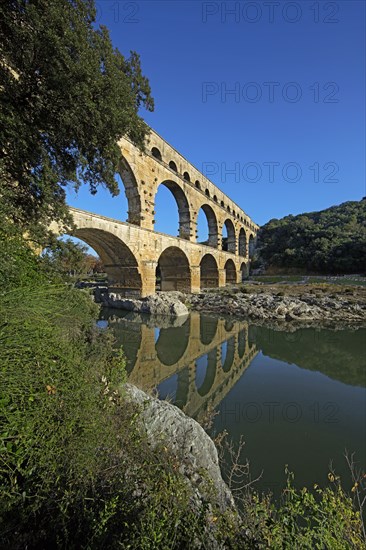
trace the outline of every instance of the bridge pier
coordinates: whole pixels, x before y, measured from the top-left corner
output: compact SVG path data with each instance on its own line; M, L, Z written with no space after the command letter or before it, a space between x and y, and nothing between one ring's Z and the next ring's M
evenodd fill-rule
M226 273L225 269L218 269L218 287L224 287L226 283Z
M141 297L144 297L155 294L156 288L156 272L157 262L155 261L149 260L147 261L143 261L140 266L141 276L142 282L141 293Z
M201 289L200 283L201 285L200 276L200 266L192 266L191 269L191 292L194 293L198 293L202 290Z

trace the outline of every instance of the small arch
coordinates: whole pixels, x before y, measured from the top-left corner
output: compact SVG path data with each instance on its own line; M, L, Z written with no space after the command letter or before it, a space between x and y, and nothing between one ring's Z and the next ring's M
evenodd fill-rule
M247 339L246 329L243 329L239 332L238 337L238 353L240 358L242 358L244 355L246 347L246 343Z
M191 278L190 267L188 259L184 252L177 247L171 246L164 250L160 256L158 262L158 267L160 272L161 282L161 290L164 291L175 291L174 290L186 292L191 292Z
M233 320L231 319L226 319L224 323L224 330L227 332L232 332L234 328L235 325Z
M197 189L201 189L201 185L199 181L197 179L195 182L195 186Z
M229 372L232 366L234 360L235 354L235 339L233 335L228 341L224 343L225 351L225 356L223 353L222 356L222 368L224 372ZM223 360L223 355L224 355L224 359Z
M210 197L210 193L208 189L205 190L205 195L208 197Z
M195 362L195 383L197 390L198 394L202 397L206 395L210 390L214 382L216 375L216 349L212 349L209 353L202 356L198 358Z
M219 281L219 277L217 264L215 258L211 254L207 254L203 256L203 257L200 263L200 283L201 288L213 288L218 287Z
M177 205L179 221L178 236L184 239L189 240L190 236L190 213L189 204L186 196L182 188L175 182L170 180L166 180L161 183L158 188L154 200L154 212L156 218L156 200L157 194L161 185L167 188L173 195ZM161 221L158 217L158 223Z
M231 212L229 204L227 207L227 211L230 213Z
M204 214L206 219L207 224L205 230L205 241L200 243L216 248L218 247L218 226L216 216L213 209L207 204L204 204L200 209L197 218L197 224L198 230L197 235L201 233L202 227L202 223L201 210Z
M225 264L225 283L228 284L235 284L236 282L236 269L233 260L229 259Z
M155 147L154 146L151 150L152 155L159 160L162 161L162 157L161 153L159 149Z
M137 182L133 171L126 159L123 156L119 164L118 172L122 180L128 204L128 215L127 222L135 225L140 226L142 213L141 204L140 194L138 188Z
M239 234L238 245L239 243L239 255L242 256L246 257L247 253L247 237L244 229L242 228L241 227Z
M252 234L249 236L248 249L249 253L249 257L252 258L254 254L255 244L255 239L253 235Z
M187 181L190 182L190 178L189 173L185 171L183 174L184 181L185 180Z
M236 253L236 242L235 229L233 223L230 219L227 219L224 223L223 227L222 240L222 250L234 253ZM224 234L226 231L226 235Z
M218 320L217 318L205 315L206 314L200 314L200 339L202 344L207 345L211 344L215 337L217 332Z
M225 208L225 204L223 200L220 202L221 207Z
M213 197L214 202L217 203L218 201L217 197L215 194Z
M175 162L171 160L169 163L169 167L175 172L177 173L178 171L177 166Z

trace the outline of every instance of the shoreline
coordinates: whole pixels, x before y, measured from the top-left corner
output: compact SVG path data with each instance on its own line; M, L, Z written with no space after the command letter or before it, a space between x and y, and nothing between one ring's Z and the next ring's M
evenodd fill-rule
M356 329L366 326L366 289L362 287L347 288L340 290L332 285L326 288L322 285L284 285L283 283L275 285L257 285L248 283L239 286L227 287L220 289L206 289L203 293L186 295L186 303L190 308L203 313L227 316L238 319L246 319L256 324L269 326L273 328L292 331L298 328L307 328L314 327L336 329Z

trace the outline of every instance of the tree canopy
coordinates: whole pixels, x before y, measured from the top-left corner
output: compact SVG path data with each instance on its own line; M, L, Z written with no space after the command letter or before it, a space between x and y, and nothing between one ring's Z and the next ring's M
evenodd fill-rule
M263 263L268 267L284 269L299 269L305 272L336 273L362 273L366 271L366 198L359 201L352 201L317 212L306 213L295 216L290 215L280 219L272 219L260 229L258 237L256 265Z
M118 187L114 177L120 161L120 153L117 142L125 134L141 148L148 128L138 113L140 106L153 111L153 101L148 80L143 76L138 54L131 51L128 60L113 46L107 28L95 26L96 8L93 0L3 0L0 5L0 87L1 101L0 124L0 195L9 217L29 231L48 224L50 220L68 221L65 205L65 189L68 184L77 188L84 182L89 184L91 192L95 193L99 185L103 185L114 194L118 194Z

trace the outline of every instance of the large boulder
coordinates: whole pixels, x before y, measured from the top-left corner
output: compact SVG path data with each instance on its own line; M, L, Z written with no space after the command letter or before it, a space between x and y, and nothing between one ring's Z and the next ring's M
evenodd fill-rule
M175 318L184 316L188 316L188 310L185 304L179 299L183 297L182 293L160 293L139 299L126 298L116 293L109 293L103 297L103 304L109 307L121 309L138 313L150 314L156 316L168 317Z
M151 397L141 390L130 384L126 384L126 399L141 406L141 417L150 445L155 446L159 443L165 444L179 459L181 473L184 475L199 499L214 500L222 512L229 509L235 511L235 506L233 497L222 477L216 447L211 439L199 424L175 406L167 402ZM207 485L214 485L214 496L206 491Z

